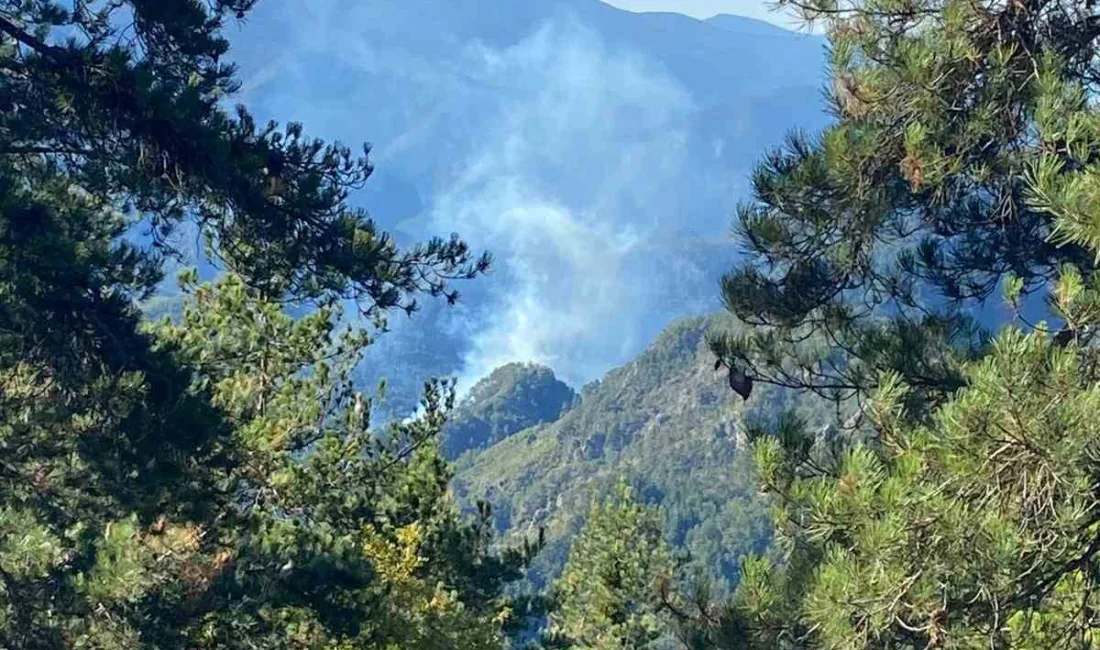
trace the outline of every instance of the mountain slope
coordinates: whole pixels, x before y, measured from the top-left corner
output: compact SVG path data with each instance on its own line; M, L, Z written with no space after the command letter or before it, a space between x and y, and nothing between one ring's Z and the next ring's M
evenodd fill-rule
M728 326L724 316L686 318L670 326L636 359L582 390L579 401L557 421L513 434L490 448L462 457L455 483L456 494L470 502L484 498L494 506L503 529L523 535L545 526L548 545L537 568L543 578L556 575L564 561L570 540L580 528L592 498L608 489L621 476L627 476L646 500L663 506L672 542L691 552L700 567L731 582L735 581L741 556L767 546L769 526L763 504L756 495L751 474L751 459L744 453L740 425L745 415L765 414L790 405L783 394L761 386L746 407L729 389L722 374L715 371L703 337L708 328ZM813 416L811 405L801 407Z

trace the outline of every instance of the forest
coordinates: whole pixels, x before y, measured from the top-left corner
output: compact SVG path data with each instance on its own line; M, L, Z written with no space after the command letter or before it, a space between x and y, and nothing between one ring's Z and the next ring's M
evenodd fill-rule
M229 27L248 19L258 0L0 0L0 648L15 650L507 650L979 650L1100 649L1100 189L1100 7L1092 0L778 0L777 7L828 36L827 127L759 153L749 198L736 207L733 230L741 252L717 288L725 311L673 324L636 360L576 393L545 368L517 363L497 370L460 400L453 379L423 377L419 409L406 419L378 416L379 390L360 381L357 366L395 318L416 320L421 304L462 304L459 289L481 281L495 261L459 235L406 244L379 226L356 197L374 173L370 151L312 137L299 122L264 123L235 101L243 84L229 58ZM195 244L220 272L211 280L182 262ZM159 288L179 286L168 307Z

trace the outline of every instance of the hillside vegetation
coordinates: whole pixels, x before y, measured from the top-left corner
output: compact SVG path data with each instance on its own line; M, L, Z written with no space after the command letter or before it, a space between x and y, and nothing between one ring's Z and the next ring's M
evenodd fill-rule
M735 581L742 557L764 550L770 537L765 501L757 495L743 428L744 417L759 418L787 404L791 398L765 386L753 399L749 411L727 386L725 373L714 370L714 358L706 348L706 331L730 328L728 316L716 315L683 319L670 326L638 358L582 389L576 404L557 420L520 430L489 448L461 456L455 480L456 491L467 501L484 500L492 504L500 530L525 536L545 527L547 546L535 562L543 580L558 575L572 539L583 525L593 500L608 491L622 476L628 478L644 501L661 506L670 543L690 552L696 565L729 584ZM824 422L828 413L815 414L806 404L806 415ZM497 403L498 395L491 393L487 401Z
M529 363L511 363L498 368L474 385L470 392L451 414L443 433L443 449L452 458L469 450L485 448L518 431L540 424L558 419L571 405L576 396L573 389L557 379L550 368Z

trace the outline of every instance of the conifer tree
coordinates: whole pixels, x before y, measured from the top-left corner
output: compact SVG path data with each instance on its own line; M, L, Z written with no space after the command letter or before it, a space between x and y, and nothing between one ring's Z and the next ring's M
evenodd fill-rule
M1100 511L1096 422L1100 412L1096 348L1073 342L1062 346L1044 331L1024 331L1011 326L993 341L990 354L963 369L967 387L928 417L916 417L905 407L908 388L898 374L885 376L869 402L867 428L858 435L816 442L792 422L778 431L757 432L754 448L763 487L776 496L778 563L757 559L746 565L732 615L726 620L743 632L729 648L1092 648L1100 646L1096 591L1100 568ZM1067 269L1055 287L1053 306L1069 324L1089 321L1100 307L1100 286Z
M415 307L414 295L420 291L455 298L446 281L475 274L487 265L487 258L474 258L461 240L434 240L403 252L360 211L347 205L348 193L365 183L373 169L365 153L357 156L350 148L309 138L299 123L258 125L243 106L231 114L222 109L238 87L234 68L223 61L229 46L222 29L227 21L244 19L257 0L157 0L58 2L54 0L5 0L0 3L0 55L4 65L0 93L0 155L9 166L49 170L128 216L140 218L160 253L172 253L172 233L185 219L197 225L209 243L209 252L253 286L273 297L351 297L371 312Z
M777 560L748 562L726 624L742 633L722 645L731 648L1094 648L1100 646L1097 594L1100 559L1097 349L1092 339L1100 312L1100 279L1094 266L1100 249L1100 222L1096 221L1098 117L1094 102L1100 16L1092 3L1046 0L1000 2L879 0L782 2L825 24L830 34L836 123L816 141L797 139L767 160L756 175L757 202L742 211L742 227L752 258L725 281L725 297L734 314L761 327L751 337L715 340L715 349L769 381L842 399L859 396L865 418L845 436L816 436L791 418L751 435L762 486L776 497ZM1046 320L1035 322L1021 315L992 339L967 324L977 303L1000 292L1015 309L1030 295L1046 299Z
M359 329L337 330L338 311L328 306L294 320L278 304L261 298L233 275L212 285L195 286L193 276L183 278L191 300L178 324L165 320L154 327L156 341L198 372L192 391L208 394L234 432L234 446L243 459L231 474L235 507L205 530L209 558L194 597L174 609L173 633L190 636L192 647L302 647L486 649L502 647L510 606L502 594L503 585L519 578L527 555L519 550L489 553L489 520L464 521L446 492L452 471L440 454L438 436L454 396L448 385L426 384L421 417L377 432L370 427L371 403L351 383L351 372L368 340Z
M1065 265L1087 276L1095 269L1096 232L1092 176L1096 162L1097 122L1091 102L1098 78L1096 43L1100 28L1094 3L1066 0L780 0L780 4L828 31L830 47L828 106L837 121L818 136L793 135L787 145L769 154L753 175L754 199L739 210L738 224L747 257L723 282L723 295L731 313L754 328L747 336L715 338L714 349L727 363L760 381L816 392L839 401L868 394L884 371L900 373L916 398L938 402L965 384L962 364L983 354L989 334L976 325L975 310L997 295L1010 275L1023 296L1040 296Z
M659 515L653 508L637 502L627 484L622 481L604 501L594 503L583 529L574 541L561 576L553 585L556 608L551 617L550 637L554 646L593 650L645 650L654 648L669 631L667 616L661 597L661 585L671 579L674 567L674 558L665 538Z
M258 126L243 108L232 115L221 109L236 87L222 30L225 21L246 17L253 0L80 2L4 0L0 7L0 645L6 648L292 648L491 647L499 645L507 611L499 590L518 574L521 553L489 554L486 522L464 523L446 497L448 471L433 442L450 402L445 387L427 386L423 416L381 435L369 430L369 403L350 390L346 372L367 340L362 332L337 333L338 304L349 298L365 314L381 320L390 309L413 310L417 293L456 298L449 280L477 275L487 265L456 238L401 250L345 199L371 175L367 156L307 138L300 126ZM215 287L190 287L194 302L178 323L144 327L135 304L157 285L176 230L187 221L204 234L209 254L232 273ZM287 304L312 306L313 314L295 321L281 310Z

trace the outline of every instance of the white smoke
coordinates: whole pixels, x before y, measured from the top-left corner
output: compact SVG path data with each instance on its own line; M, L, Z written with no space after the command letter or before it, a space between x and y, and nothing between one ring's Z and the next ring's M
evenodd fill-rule
M532 361L549 365L564 380L578 387L635 356L677 315L718 308L717 274L732 260L732 251L703 239L713 238L728 247L729 210L743 186L742 122L750 113L736 103L744 94L737 86L704 98L705 87L681 66L674 75L667 70L693 45L678 31L666 46L653 33L620 38L615 26L635 25L615 12L590 11L595 3L550 1L522 6L505 1L448 3L395 0L368 3L287 1L261 4L248 33L233 44L244 60L245 100L262 118L301 119L312 135L349 142L373 141L377 173L356 203L373 209L387 229L412 242L456 232L476 250L489 250L497 260L490 275L457 287L465 297L457 308L422 314L390 333L374 351L372 373L416 386L425 375L460 375L460 390L507 361ZM274 59L268 46L273 33L284 46ZM469 17L474 10L499 11L502 15ZM661 51L643 51L642 41Z
M680 173L686 145L681 125L694 108L688 94L634 53L610 50L591 32L573 23L550 23L513 47L497 50L475 45L469 51L471 70L484 83L511 86L511 100L500 109L497 123L435 203L431 221L434 230L460 232L466 239L495 253L498 271L480 282L490 283L492 299L470 323L470 344L459 386L466 387L501 364L512 361L533 361L551 366L568 382L580 385L635 354L653 325L647 322L662 297L653 285L664 269L652 268L650 277L637 277L638 256L677 229L676 213L665 192ZM591 160L614 161L592 174Z

